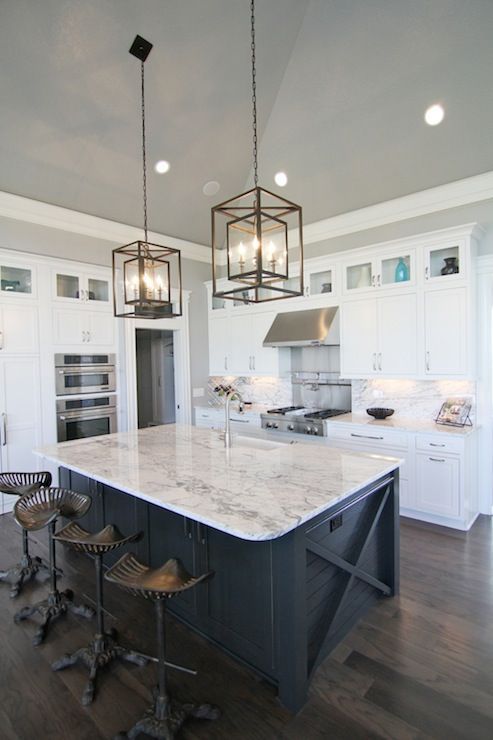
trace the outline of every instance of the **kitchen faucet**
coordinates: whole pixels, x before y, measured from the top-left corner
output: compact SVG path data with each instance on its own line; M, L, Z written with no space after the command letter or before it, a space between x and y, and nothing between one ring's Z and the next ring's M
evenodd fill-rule
M232 444L232 438L230 424L230 402L234 400L238 400L239 404L239 413L243 413L243 400L241 395L237 390L232 390L228 392L226 397L225 408L225 422L224 443L226 448L230 448Z

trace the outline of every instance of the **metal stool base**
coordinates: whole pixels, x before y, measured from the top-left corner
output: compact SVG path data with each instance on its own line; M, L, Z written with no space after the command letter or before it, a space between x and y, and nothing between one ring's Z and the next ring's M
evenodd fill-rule
M69 590L62 592L58 591L51 592L46 599L36 604L24 607L14 615L14 620L17 624L37 613L41 618L41 623L32 640L34 646L40 645L45 639L48 629L54 621L63 616L69 611L74 614L90 619L94 617L95 613L93 608L84 604L74 604L73 599L73 592Z
M80 661L89 669L89 679L82 696L81 703L85 706L91 704L95 697L98 671L106 666L116 659L122 659L142 667L148 663L148 658L134 651L118 645L115 639L115 632L103 635L96 635L94 640L88 645L70 654L66 654L52 664L52 669L56 671L72 666Z
M46 578L49 578L49 565L39 557L32 557L28 555L22 557L21 561L17 564L4 571L0 571L0 580L11 584L10 598L15 598L21 592L23 585L35 577L38 572L42 571L46 571Z
M119 733L114 740L134 740L139 734L144 733L157 740L174 740L183 724L188 717L193 717L202 719L215 720L220 716L220 711L216 706L208 704L197 705L191 704L183 704L158 695L155 699L153 707L148 709L140 720L127 732Z

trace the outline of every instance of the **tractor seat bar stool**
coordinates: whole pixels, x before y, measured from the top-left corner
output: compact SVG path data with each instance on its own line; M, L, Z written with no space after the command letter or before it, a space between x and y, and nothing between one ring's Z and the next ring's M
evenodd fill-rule
M24 584L29 581L40 571L45 571L47 575L49 570L48 564L39 557L30 557L29 550L28 531L22 527L23 545L23 553L20 562L0 572L0 580L9 583L11 587L10 597L15 598L20 592ZM43 487L50 487L53 478L50 473L46 471L39 472L8 472L0 474L0 493L21 496L31 493Z
M93 618L94 610L86 605L74 605L73 600L73 593L69 590L60 593L57 586L57 579L59 572L56 565L55 541L54 537L56 520L60 517L75 519L82 517L89 509L91 504L91 498L87 495L60 488L42 488L24 495L16 503L14 509L14 516L19 525L29 531L36 531L48 526L49 538L49 555L50 589L47 599L23 608L15 614L14 619L17 623L37 613L41 616L41 623L33 638L33 645L38 645L44 640L48 629L52 622L70 611L86 618Z
M60 670L71 666L80 660L89 670L89 679L82 696L82 705L89 705L95 698L97 674L99 669L111 663L115 659L120 658L143 667L148 662L146 657L136 652L117 644L115 630L109 633L105 632L103 606L103 554L116 549L141 538L142 531L125 537L115 525L108 525L98 533L91 534L82 528L75 522L71 522L56 534L54 539L80 552L95 555L96 584L96 601L97 631L89 645L80 648L72 654L66 654L52 664L53 670Z
M185 720L189 716L212 720L221 716L218 708L209 704L197 705L181 703L171 699L167 688L166 660L165 605L167 600L197 585L213 575L212 571L196 577L189 574L179 559L171 558L161 567L153 569L143 564L131 553L126 553L104 574L107 580L120 586L135 594L154 601L157 621L158 669L158 684L154 694L154 704L128 733L122 732L116 737L120 740L126 738L132 740L143 732L158 740L171 740L176 736Z

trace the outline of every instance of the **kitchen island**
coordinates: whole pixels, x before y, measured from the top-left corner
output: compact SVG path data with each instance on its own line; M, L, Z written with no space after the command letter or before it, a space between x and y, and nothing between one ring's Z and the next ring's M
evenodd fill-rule
M376 599L398 591L398 459L338 450L321 445L284 444L266 439L238 437L227 451L217 431L182 425L169 425L51 445L36 452L60 466L60 484L90 495L94 502L82 525L94 531L111 522L127 533L143 529L145 537L134 549L139 557L156 567L172 556L179 557L193 574L212 569L216 575L209 582L170 602L170 612L248 665L277 686L281 703L297 712L305 703L308 684L314 670Z

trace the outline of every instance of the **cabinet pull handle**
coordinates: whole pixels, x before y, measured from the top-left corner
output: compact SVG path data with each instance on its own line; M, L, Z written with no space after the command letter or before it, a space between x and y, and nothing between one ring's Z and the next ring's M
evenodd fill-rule
M0 331L0 350L3 350L4 346L4 336L3 331Z
M429 371L430 371L430 353L428 350L425 354L426 370Z
M439 458L429 457L430 462L431 461L443 463L445 462L445 459L441 458Z
M87 340L89 343L91 339L91 335L90 331L88 331L86 332L87 336Z
M249 356L249 370L250 370L254 369L252 367L252 356Z
M205 545L205 537L203 529L203 525L199 522L197 522L197 540L199 544Z
M429 446L436 447L440 447L442 448L446 446L445 444L437 443L433 443L431 442L430 441Z
M255 370L255 356L252 356L252 369Z
M380 351L378 354L378 370L381 371L382 369L382 354Z
M376 353L373 353L372 358L373 356L373 369L375 372L377 368L376 363Z
M372 287L376 287L376 276L374 275L372 275L371 283Z
M186 538L190 539L192 538L192 534L189 520L185 517L184 518L184 534Z
M7 416L5 412L2 412L1 417L2 415L2 431L3 435L2 442L2 446L6 446L7 444L7 439L6 420Z
M425 279L428 280L429 278L429 268L427 265L425 268Z
M350 433L352 437L353 437L378 440L382 440L385 438L382 436L376 436L353 433Z
M224 358L224 369L227 370L228 368L228 359L226 355Z
M381 275L379 274L377 274L377 287L381 287Z
M86 341L85 336L85 332L86 331L82 330L82 342L85 342Z

